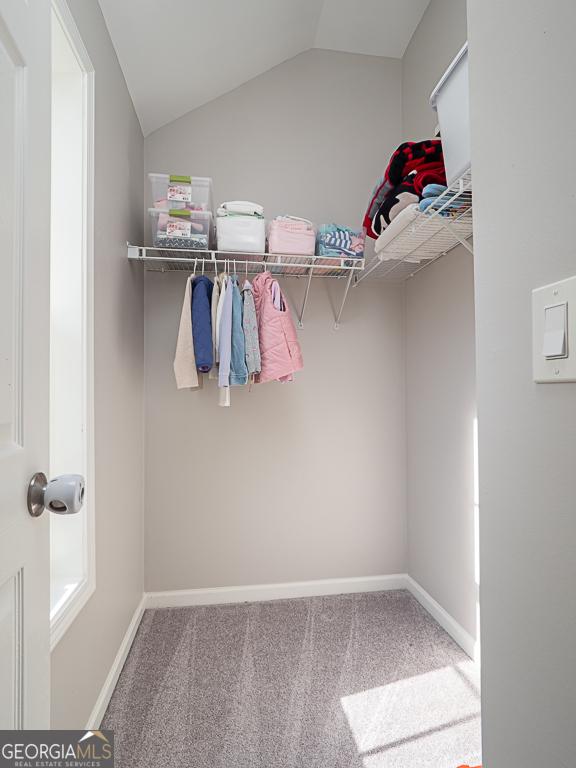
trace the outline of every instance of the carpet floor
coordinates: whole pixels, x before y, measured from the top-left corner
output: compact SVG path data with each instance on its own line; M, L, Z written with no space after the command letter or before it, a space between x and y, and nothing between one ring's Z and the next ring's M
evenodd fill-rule
M146 611L101 727L115 730L116 768L418 768L455 768L463 764L480 765L480 698L475 665L406 590L386 592Z

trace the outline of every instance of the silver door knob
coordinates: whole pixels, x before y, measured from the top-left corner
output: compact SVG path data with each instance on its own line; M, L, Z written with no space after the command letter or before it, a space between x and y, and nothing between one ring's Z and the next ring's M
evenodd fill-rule
M85 483L83 476L78 474L61 475L49 481L43 473L36 473L31 479L28 487L27 504L30 515L38 518L46 508L57 514L75 514L81 509L84 499Z

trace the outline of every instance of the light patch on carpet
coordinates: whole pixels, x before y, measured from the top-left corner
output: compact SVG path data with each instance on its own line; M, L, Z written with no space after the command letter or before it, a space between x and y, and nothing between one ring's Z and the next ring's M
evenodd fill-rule
M480 699L473 682L473 661L446 667L341 698L341 703L359 753L364 759L364 765L372 767L383 764L384 752L395 752L395 758L390 753L385 760L399 759L408 760L410 755L426 754L430 764L437 768L441 765L447 739L451 742L459 736L449 732L455 729L467 732L469 724L480 718Z

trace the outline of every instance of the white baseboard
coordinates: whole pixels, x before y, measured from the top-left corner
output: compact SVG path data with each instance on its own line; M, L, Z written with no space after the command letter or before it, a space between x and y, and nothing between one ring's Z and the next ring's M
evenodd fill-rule
M401 573L383 576L360 577L258 585L150 592L144 594L134 614L85 728L92 729L99 727L130 649L145 609L152 608L178 607L259 601L304 597L406 589L413 595L424 608L471 658L478 659L478 645L472 636L430 595L408 574Z
M405 586L424 608L452 638L471 659L479 660L479 650L477 642L423 587L410 576L406 574Z
M335 579L243 586L149 592L144 594L145 608L182 607L200 605L210 605L340 594L407 589L454 640L471 658L478 658L478 648L475 640L423 587L407 574L401 573L391 575Z
M315 596L406 589L406 574L393 574L391 575L348 578L256 585L152 592L145 593L145 608L178 607L259 601Z
M112 665L101 690L86 726L87 731L99 728L104 715L131 647L145 609L145 597L144 594L134 613L124 636Z

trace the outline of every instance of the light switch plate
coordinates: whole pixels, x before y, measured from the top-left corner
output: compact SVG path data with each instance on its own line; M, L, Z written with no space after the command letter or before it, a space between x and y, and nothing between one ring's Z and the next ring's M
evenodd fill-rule
M576 276L533 290L532 295L533 330L533 373L534 381L538 383L576 382ZM566 303L566 332L564 340L564 356L558 357L545 357L546 310Z

